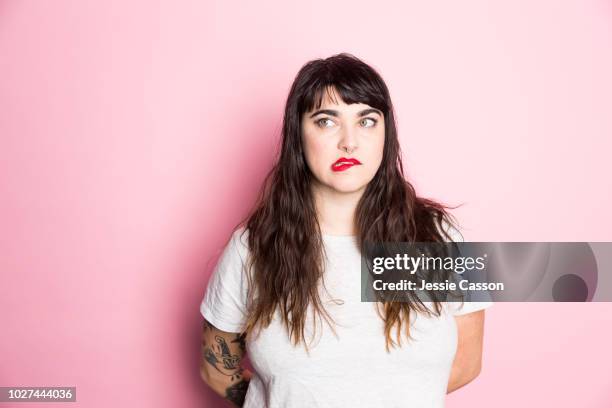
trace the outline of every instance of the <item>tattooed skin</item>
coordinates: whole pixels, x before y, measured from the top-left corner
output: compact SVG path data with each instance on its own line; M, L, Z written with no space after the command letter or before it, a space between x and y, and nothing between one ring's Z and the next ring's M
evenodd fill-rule
M231 385L225 389L225 398L236 405L241 407L244 402L249 384L250 376L240 365L241 360L241 356L245 351L245 343L246 333L236 334L234 339L230 340L229 334L223 335L215 334L220 332L206 320L204 327L204 333L209 333L202 337L202 356L204 361L222 375L228 377ZM241 351L237 354L232 354L232 350L229 346L234 344L237 345L233 347L235 351L237 346Z
M204 322L204 331L212 331L214 328L211 323L206 320Z
M246 332L238 335L237 335L236 339L232 340L232 343L238 343L239 346L242 352L244 352L246 348L245 344Z
M213 345L203 344L204 359L219 372L227 376L232 376L236 375L235 371L240 368L240 356L231 353L226 341L224 337L216 335L215 340L216 344Z
M243 380L231 386L226 389L226 399L227 399L240 407L242 407L244 403L249 383L249 381Z

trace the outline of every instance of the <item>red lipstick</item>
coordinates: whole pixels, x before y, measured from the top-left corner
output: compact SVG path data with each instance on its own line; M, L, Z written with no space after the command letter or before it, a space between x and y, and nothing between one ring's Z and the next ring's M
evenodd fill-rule
M331 167L332 171L337 172L343 171L355 165L361 165L360 161L354 158L347 158L341 157L334 163L333 163Z

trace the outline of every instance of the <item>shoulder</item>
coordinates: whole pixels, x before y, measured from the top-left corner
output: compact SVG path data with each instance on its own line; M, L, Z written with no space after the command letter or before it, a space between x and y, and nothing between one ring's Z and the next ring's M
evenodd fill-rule
M248 243L249 237L249 233L245 226L240 226L234 230L230 237L228 245L235 252L242 258L245 259L248 254L249 247Z
M239 227L232 232L229 238L219 250L220 255L218 259L217 264L213 273L211 282L216 283L222 283L227 285L233 282L236 283L243 279L244 268L248 259L249 252L248 249L248 231L243 227Z

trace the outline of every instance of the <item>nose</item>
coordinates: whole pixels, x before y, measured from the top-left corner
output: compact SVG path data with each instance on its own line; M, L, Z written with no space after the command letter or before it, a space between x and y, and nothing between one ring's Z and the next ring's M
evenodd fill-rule
M339 142L338 146L340 150L344 151L348 154L353 153L358 147L356 136L354 130L344 128L342 137Z

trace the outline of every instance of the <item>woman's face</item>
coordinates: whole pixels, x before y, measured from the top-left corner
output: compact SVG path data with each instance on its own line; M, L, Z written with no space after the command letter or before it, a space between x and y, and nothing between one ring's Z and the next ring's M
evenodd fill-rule
M382 112L366 104L345 104L339 96L333 97L338 103L333 102L327 91L320 107L304 113L301 119L302 127L302 140L307 163L316 180L317 187L327 188L336 192L347 193L362 192L373 178L382 162L385 134L384 116Z

